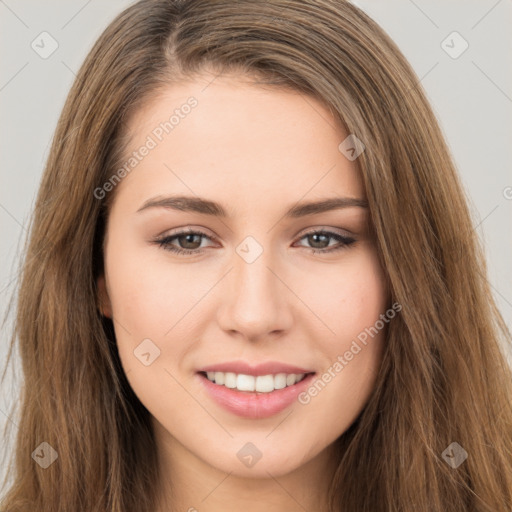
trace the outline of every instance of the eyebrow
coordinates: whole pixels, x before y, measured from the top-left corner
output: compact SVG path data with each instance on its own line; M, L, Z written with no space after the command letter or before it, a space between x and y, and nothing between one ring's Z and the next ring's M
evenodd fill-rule
M180 211L189 211L207 215L215 216L225 218L229 216L226 211L219 203L199 197L185 196L170 196L166 197L155 197L148 200L137 210L137 213L152 208L161 208L172 209ZM297 203L286 211L283 217L292 218L297 218L322 213L333 210L353 207L368 208L368 203L365 199L346 197L334 197L313 201Z

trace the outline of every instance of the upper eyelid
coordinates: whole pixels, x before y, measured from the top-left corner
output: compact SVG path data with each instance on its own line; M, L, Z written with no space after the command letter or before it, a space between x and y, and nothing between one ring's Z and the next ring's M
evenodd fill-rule
M324 231L347 237L347 238L355 235L356 234L346 229L320 225L303 229L296 234L295 237L302 237L310 233L315 232ZM155 238L165 238L188 233L195 234L200 234L216 240L220 239L216 235L210 234L206 228L183 227L185 228L176 228L176 231L170 231L172 232L165 231L160 235Z
M318 226L314 227L306 228L298 233L296 237L302 237L313 232L324 232L336 234L348 238L353 236L355 234L345 229L326 226Z
M178 230L171 232L166 232L162 235L157 237L157 240L161 240L169 238L173 238L184 235L189 234L194 234L209 238L214 241L216 241L219 239L216 236L208 233L202 228L181 228L183 229L178 228Z

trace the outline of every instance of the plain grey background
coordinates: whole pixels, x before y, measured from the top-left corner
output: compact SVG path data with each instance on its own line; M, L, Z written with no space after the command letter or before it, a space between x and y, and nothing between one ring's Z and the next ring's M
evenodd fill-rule
M508 325L512 327L512 127L512 70L510 62L512 51L511 0L356 0L355 4L362 8L382 26L395 41L411 63L427 93L452 152L464 185L471 201L475 229L485 245L489 270L489 278L495 297ZM47 0L43 3L35 0L0 0L0 39L1 43L0 90L1 125L0 250L0 303L2 315L17 283L17 263L52 136L68 91L83 60L97 38L112 18L133 2L118 0L106 2L98 0ZM0 428L11 421L13 437L16 431L17 417L6 417L18 389L21 372L13 367L0 393ZM4 328L0 341L0 362L5 361L9 332ZM0 478L4 476L5 450L0 455ZM51 55L45 55L55 44L59 45Z

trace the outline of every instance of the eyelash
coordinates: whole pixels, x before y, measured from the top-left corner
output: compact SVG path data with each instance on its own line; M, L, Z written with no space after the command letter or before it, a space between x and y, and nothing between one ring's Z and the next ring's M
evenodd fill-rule
M203 253L204 249L184 249L171 245L171 241L183 235L199 235L216 241L215 237L209 237L206 233L196 230L191 229L178 232L168 236L155 240L156 244L164 249L177 254L188 255L195 255ZM307 232L298 240L301 240L309 236L320 234L329 236L329 238L333 238L342 244L329 249L317 249L311 248L311 252L314 254L319 253L329 253L345 249L357 241L352 238L343 236L333 232L322 230Z

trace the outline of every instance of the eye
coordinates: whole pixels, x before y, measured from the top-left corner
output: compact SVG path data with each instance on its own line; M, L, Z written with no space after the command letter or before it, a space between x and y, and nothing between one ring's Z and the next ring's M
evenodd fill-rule
M204 237L213 239L213 237L209 237L206 233L196 230L189 229L174 233L176 234L166 236L155 241L159 246L166 250L179 254L189 255L200 254L204 250L200 248L201 244L201 238ZM185 249L172 244L175 239L181 244L185 245ZM198 242L200 246L197 246Z
M216 241L216 239L199 230L187 229L155 240L155 243L164 249L177 254L190 255L196 255L204 252L204 247L201 249L201 239L206 238ZM310 248L312 253L328 253L340 250L346 248L357 241L353 238L344 236L334 232L323 230L318 230L305 233L299 240L307 239L308 243L313 244ZM330 247L330 240L334 240L338 243ZM181 247L174 244L175 240L180 244L186 247Z
M309 243L313 243L312 253L328 253L344 249L356 242L354 238L344 236L340 234L330 231L320 230L318 231L311 231L302 236L300 240L307 239ZM329 239L333 239L339 243L329 247ZM328 245L324 245L326 241Z

